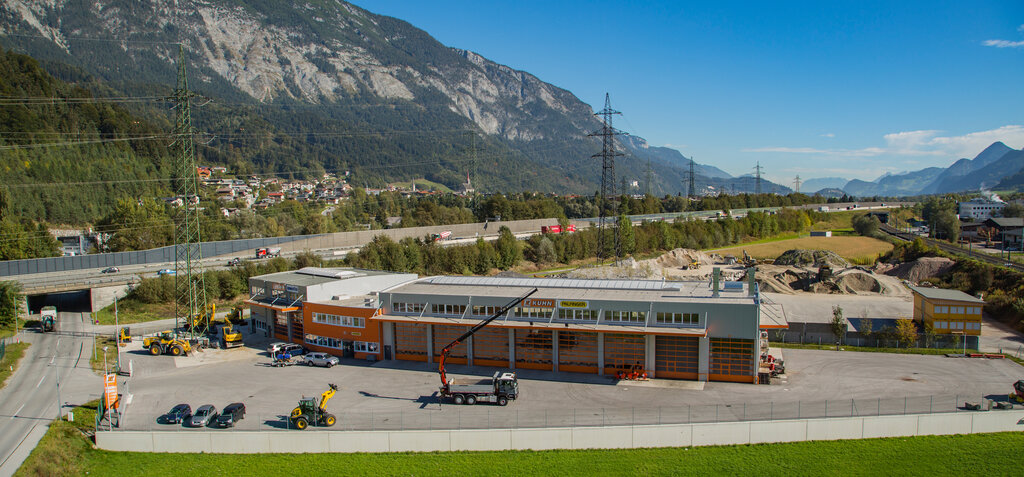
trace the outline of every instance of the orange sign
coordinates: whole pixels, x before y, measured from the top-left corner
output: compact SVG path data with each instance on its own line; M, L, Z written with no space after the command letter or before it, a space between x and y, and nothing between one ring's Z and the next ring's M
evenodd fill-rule
M549 308L554 308L554 299L527 299L522 303L526 307Z
M118 395L117 388L116 374L106 374L104 377L104 391L106 407L108 409L114 407Z

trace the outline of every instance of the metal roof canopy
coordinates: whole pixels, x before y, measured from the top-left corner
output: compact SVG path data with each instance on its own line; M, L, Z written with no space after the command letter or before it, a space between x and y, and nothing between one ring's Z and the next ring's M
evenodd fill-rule
M979 304L986 304L983 299L976 297L959 290L935 288L914 286L908 286L912 291L928 299L958 301Z
M351 270L330 269L317 267L305 267L296 271L295 273L319 277L342 279L343 278L350 278L364 275L364 274Z

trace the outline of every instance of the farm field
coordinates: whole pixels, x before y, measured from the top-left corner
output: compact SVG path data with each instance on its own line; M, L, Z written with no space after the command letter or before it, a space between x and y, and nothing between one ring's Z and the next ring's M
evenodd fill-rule
M890 251L894 246L886 241L868 237L856 236L835 236L831 237L803 237L751 245L744 245L707 251L717 253L721 255L733 255L740 258L744 250L753 257L759 259L773 259L790 249L826 250L833 251L849 261L857 263L870 263L877 255Z

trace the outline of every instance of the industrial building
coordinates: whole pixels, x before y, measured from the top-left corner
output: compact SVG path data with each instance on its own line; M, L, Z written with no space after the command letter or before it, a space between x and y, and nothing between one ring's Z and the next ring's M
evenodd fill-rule
M254 327L282 340L302 343L313 349L359 358L437 362L443 347L474 325L534 288L538 291L451 352L448 363L608 375L640 370L652 377L717 381L754 382L757 376L761 328L786 326L778 315L763 326L762 304L753 281L733 282L675 282L644 280L596 280L482 277L433 277L418 279L413 275L357 270L315 270L267 275L250 279Z
M981 335L982 309L985 303L983 299L973 296L958 290L910 286L914 299L914 320L920 323L931 325L936 334L952 334Z

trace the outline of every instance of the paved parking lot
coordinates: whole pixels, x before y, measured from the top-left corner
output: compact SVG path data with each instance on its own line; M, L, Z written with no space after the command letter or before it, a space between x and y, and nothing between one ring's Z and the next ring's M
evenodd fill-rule
M600 376L523 370L519 374L522 397L505 408L492 405L460 406L437 401L439 382L436 365L404 362L369 363L347 359L334 368L271 367L264 349L268 340L248 337L249 347L201 352L192 357L149 356L135 344L121 358L133 361L134 376L125 380L133 397L123 427L134 429L164 429L177 427L157 424L158 416L180 402L196 407L209 403L221 408L231 402L243 401L249 410L239 429L286 428L286 416L302 396L318 396L333 382L340 389L327 408L339 417L339 428L379 429L581 425L680 422L843 415L870 413L920 412L950 410L964 400L979 400L983 395L1007 394L1013 381L1024 378L1024 368L1011 361L870 353L784 349L788 373L784 381L770 386L731 383L655 380L648 382L619 382ZM449 374L486 376L493 368L449 366Z

